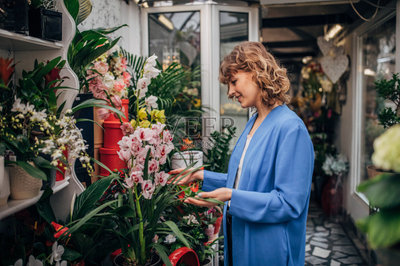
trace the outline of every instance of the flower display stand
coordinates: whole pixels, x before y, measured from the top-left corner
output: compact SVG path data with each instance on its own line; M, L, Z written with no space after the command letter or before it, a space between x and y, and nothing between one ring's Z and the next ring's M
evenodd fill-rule
M66 9L63 1L56 1L56 7L62 14L62 41L54 42L1 29L0 30L0 50L10 55L14 60L14 62L19 62L15 67L15 77L17 81L22 70L33 69L36 58L40 62L44 62L60 56L64 59L67 59L67 54L69 45L75 33L76 26L74 21ZM70 203L75 195L79 194L85 189L77 178L72 168L64 180L57 182L53 188L54 193L50 200L57 219L65 220L69 213L70 209ZM65 78L64 86L77 89L62 89L58 91L58 95L57 102L59 106L65 101L64 110L71 108L79 87L79 82L76 74L72 71L67 62L59 75ZM20 200L8 200L7 204L0 207L0 220L34 204L38 201L42 193L41 191L36 197L30 199Z

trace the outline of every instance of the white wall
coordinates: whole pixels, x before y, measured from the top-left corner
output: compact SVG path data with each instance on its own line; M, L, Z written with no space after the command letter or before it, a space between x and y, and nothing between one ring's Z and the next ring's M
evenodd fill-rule
M102 27L103 28L109 28L126 24L129 26L122 28L111 35L114 38L121 36L123 36L118 44L125 49L133 54L141 55L141 36L140 13L140 9L133 1L129 1L129 4L122 0L91 0L93 5L92 11L88 18L77 27L81 30L84 30Z

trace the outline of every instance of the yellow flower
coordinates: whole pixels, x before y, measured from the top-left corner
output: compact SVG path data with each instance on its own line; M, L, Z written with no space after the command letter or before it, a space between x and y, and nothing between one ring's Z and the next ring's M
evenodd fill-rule
M138 113L138 116L140 120L146 120L148 119L148 115L146 111L146 108L141 108Z
M197 98L198 99L196 99L193 101L194 107L199 108L201 105L201 100Z
M130 122L131 126L135 129L137 125L137 124L136 120L131 120Z
M139 123L139 125L142 129L143 128L149 128L151 125L150 121L146 120L142 121Z
M152 115L151 116L153 120L154 118L157 122L164 123L165 123L166 118L165 117L165 110L152 110L154 111Z

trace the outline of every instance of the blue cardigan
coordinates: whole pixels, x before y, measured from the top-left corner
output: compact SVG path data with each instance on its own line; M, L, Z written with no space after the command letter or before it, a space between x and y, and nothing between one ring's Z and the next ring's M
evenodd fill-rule
M306 225L314 161L314 155L313 146L306 128L301 119L284 104L275 108L270 112L253 135L244 159L240 181L238 189L233 189L229 212L232 216L232 247L233 265L245 266L266 265L270 266L299 265L304 266L306 234ZM204 171L203 191L211 191L221 187L233 188L238 165L246 142L246 137L250 131L256 118L257 114L249 120L232 153L230 160L227 174ZM224 206L224 234L226 237L226 220L227 204ZM225 258L228 257L227 241L225 237ZM224 265L228 265L227 258Z

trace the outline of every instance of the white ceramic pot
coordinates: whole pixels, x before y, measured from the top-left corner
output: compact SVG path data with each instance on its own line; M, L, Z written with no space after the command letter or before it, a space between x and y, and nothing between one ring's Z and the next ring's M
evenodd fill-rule
M5 167L4 162L4 157L2 156L0 156L0 206L6 205L10 194L10 186L8 168Z
M15 165L10 168L10 186L11 198L17 200L27 199L32 198L38 195L42 186L42 180L31 176L22 168L19 166Z
M194 162L196 162L194 166L193 165L194 168L199 167L204 164L203 163L203 152L201 151L189 150L191 151L184 151L179 153L179 152L175 153L171 158L171 168L173 169L186 168L186 167Z

